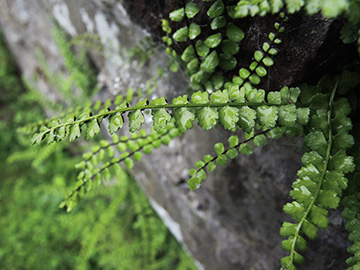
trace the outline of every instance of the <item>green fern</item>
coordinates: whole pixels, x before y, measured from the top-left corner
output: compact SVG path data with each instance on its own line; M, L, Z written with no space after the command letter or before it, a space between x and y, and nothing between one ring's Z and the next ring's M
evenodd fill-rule
M244 31L230 21L235 18L230 8L225 8L223 1L219 0L212 3L206 14L212 19L211 28L214 33L203 40L199 39L201 32L200 26L193 22L191 22L198 13L199 7L195 2L188 2L185 7L174 11L168 15L171 20L178 23L185 21L186 25L178 30L171 36L172 30L169 25L169 22L163 19L163 29L166 34L163 40L169 47L166 51L174 57L178 57L176 51L170 47L175 43L182 42L191 43L184 50L180 57L185 67L185 72L190 76L191 86L195 89L204 89L211 91L221 89L229 79L223 75L224 72L235 71L239 69L240 80L242 81L241 86L248 81L255 85L260 83L260 77L264 77L267 73L266 68L273 65L272 57L278 53L277 49L272 46L282 42L277 36L284 31L283 23L288 20L284 13L279 14L281 21L274 24L274 32L269 33L269 41L264 43L261 50L255 52L254 56L255 60L249 67L250 71L245 68L239 68L237 61L238 54L241 43L245 36Z
M55 41L58 45L60 52L64 58L64 63L69 75L68 79L60 84L60 89L63 88L59 91L68 94L74 93L74 90L71 90L71 86L74 85L81 90L80 95L89 99L96 93L97 89L97 81L96 76L94 72L86 63L86 50L81 50L77 58L71 48L72 43L67 40L65 33L60 27L60 26L56 24L52 34Z
M359 247L359 215L360 211L359 206L360 205L359 198L359 172L352 175L348 190L347 189L346 196L342 199L341 203L344 208L342 213L342 217L347 221L346 228L349 232L349 238L354 244L348 248L348 252L354 256L347 259L347 264L350 265L349 270L356 270L360 266Z
M224 147L223 143L219 143L215 144L214 148L216 153L217 154L213 156L208 154L204 156L203 160L200 160L195 164L197 169L191 169L189 173L191 177L188 181L189 187L192 191L200 187L202 181L206 180L207 175L205 170L207 169L210 173L216 169L216 165L226 165L228 158L233 159L238 156L239 152L244 155L248 155L252 154L253 150L252 146L247 143L253 141L254 146L262 146L266 145L267 141L264 135L268 133L273 130L280 130L280 128L274 128L259 133L255 135L247 135L249 138L243 141L239 142L239 139L236 135L229 137L229 147L227 148Z
M290 251L290 255L282 259L282 265L283 269L295 269L294 263L301 264L305 260L298 251L305 251L307 246L306 241L301 234L305 234L309 239L316 239L318 228L325 229L328 227L329 221L327 217L328 212L327 208L338 209L343 190L347 188L348 179L344 176L355 169L353 161L353 157L347 155L347 151L354 143L354 138L348 133L351 128L351 121L347 116L351 110L349 102L344 98L334 101L336 92L339 91L339 78L333 87L332 91L328 95L328 89L321 89L321 86L316 89L311 91L312 95L310 98L304 98L303 102L308 103L312 111L310 118L308 129L309 131L305 137L305 145L308 151L302 158L303 167L298 172L298 178L292 185L293 189L290 194L294 201L284 206L284 211L294 219L296 223L284 222L280 232L282 236L289 238L283 241L282 245L284 249ZM347 123L346 128L342 124ZM325 94L320 92L325 90ZM318 93L314 95L317 89Z
M0 39L0 89L6 94L0 96L1 102L6 101L4 108L5 116L1 115L0 128L0 148L2 179L0 200L1 226L0 269L55 269L59 268L88 269L95 267L106 269L161 269L196 269L192 261L184 252L151 207L143 193L132 178L123 170L117 182L112 182L91 192L87 196L69 216L59 209L58 205L73 185L71 180L75 178L74 165L81 161L80 150L89 146L82 143L70 148L68 143L60 143L29 147L27 137L25 141L22 133L16 133L17 126L46 117L42 114L42 103L49 105L37 91L25 93L17 74L13 74L12 66L8 66L7 56L2 59L3 45ZM126 141L130 150L135 146L129 142L151 139L155 148L154 132L146 135L142 130L137 139L134 134ZM26 126L23 131L38 132L38 124ZM101 102L93 106L99 108L110 106L111 102ZM80 109L74 109L73 113L80 114L86 104L81 104ZM151 238L142 234L144 224ZM50 123L53 119L42 121L40 125ZM16 84L10 84L12 76L16 78ZM165 135L161 138L164 144L169 137ZM135 204L140 204L142 210L135 209ZM4 81L7 88L2 88ZM110 147L102 147L108 151ZM48 111L50 106L45 106ZM119 138L120 142L125 138ZM98 143L104 145L104 141ZM34 253L34 247L38 252Z
M305 152L302 158L303 167L298 171L298 178L293 184L290 194L294 201L284 206L284 211L294 219L294 223L284 222L280 232L285 239L281 246L291 254L281 260L282 269L296 269L294 264L300 264L305 260L301 254L308 247L305 238L316 239L318 229L327 229L329 222L327 217L328 209L338 209L341 198L345 207L343 215L349 222L347 226L354 244L349 250L355 256L347 260L354 270L359 266L358 219L358 189L355 183L359 174L351 175L348 181L347 174L355 170L354 159L359 155L350 156L349 151L355 141L350 133L352 125L349 115L356 106L347 93L360 85L359 72L344 71L339 75L322 79L317 86L284 87L275 92L257 88L269 74L281 51L282 36L287 34L286 27L290 14L303 10L310 15L320 12L327 18L336 18L342 15L346 21L340 36L345 43L360 42L360 7L357 0L326 0L321 2L313 0L273 0L242 0L238 1L206 0L202 11L197 2L184 1L180 7L169 14L169 20L163 19L162 24L167 53L171 55L170 70L175 71L182 67L190 78L191 94L175 97L169 104L163 96L152 100L145 99L142 92L136 95L138 101L134 105L134 90L130 89L125 93L105 102L98 101L93 105L80 106L61 116L29 126L22 131L28 134L33 134L31 142L35 144L60 142L67 139L71 142L78 138L92 139L105 126L113 138L112 142L101 140L91 151L83 155L83 160L75 166L80 170L75 187L60 205L70 211L81 197L97 184L110 180L112 174L120 178L123 167L130 171L134 160L139 162L143 154L149 154L154 149L191 129L196 123L206 131L218 126L233 133L228 139L229 144L226 148L222 142L214 145L215 154L208 154L191 169L188 183L191 190L198 188L207 177L207 173L215 170L218 165L225 165L228 159L235 159L239 154L250 155L253 151L253 146L260 147L266 144L268 139L275 139L285 136L305 136ZM240 25L241 19L250 16L263 16L270 13L277 14L276 21L266 39L252 55L248 66L241 66L238 62L247 30ZM153 264L156 256L161 248L162 239L154 246L150 246L151 231L157 226L145 217L149 206L142 202L135 206L141 233L146 242L142 250L148 261L141 269ZM59 35L68 59L66 66L74 71L74 81L81 81L83 77L75 75L79 72L79 65L69 54L70 45L63 36ZM93 39L94 45L86 43L85 47L103 50L99 40L92 36L83 36L73 40L73 45ZM211 30L208 36L203 35L204 26L199 24L196 19L202 14L206 14L210 22L208 26ZM132 52L146 62L145 43ZM152 131L148 133L142 130L147 115L152 119ZM119 137L117 133L123 128L126 121L131 135ZM150 83L148 89L156 87L157 76ZM243 131L245 139L241 140L234 132ZM354 70L358 67L358 62L347 67ZM88 85L82 83L79 87L85 91ZM180 47L185 48L178 53ZM349 184L349 189L343 194Z
M75 165L76 168L81 170L77 178L78 180L75 188L60 205L61 208L66 207L67 211L71 211L76 204L79 198L92 189L94 184L101 185L103 179L108 182L111 178L111 169L113 174L119 177L122 172L122 168L120 164L124 163L129 171L133 166L135 161L139 162L144 154L151 154L152 148L158 148L161 144L168 145L173 138L180 134L173 124L169 124L166 129L164 129L159 132L152 131L149 135L144 130L140 131L140 134L132 133L131 138L124 136L120 138L115 134L113 137L113 143L110 144L108 141L102 140L98 146L93 147L92 152L83 153L83 161ZM119 156L115 158L115 149L119 150Z
M347 19L347 21L343 28L341 36L342 40L346 43L351 43L357 40L359 53L360 55L360 5L358 0L327 0L323 1L311 0L274 0L270 1L266 0L239 0L235 6L228 7L229 9L234 10L233 18L243 18L249 16L263 16L269 13L275 14L280 12L282 10L286 9L289 14L295 13L305 9L308 15L313 15L321 12L322 15L327 18L335 18L343 16Z
M248 85L247 89L229 84L230 89L220 90L215 92L210 95L206 92L197 92L192 94L190 102L187 95L175 98L171 104L168 104L164 98L155 99L148 103L147 99L139 101L135 106L131 107L124 101L113 110L109 108L105 108L94 114L89 110L84 112L77 117L73 114L61 119L54 120L47 126L42 126L39 133L35 134L32 139L33 143L39 144L47 138L48 143L63 140L67 138L72 141L84 134L88 140L100 132L100 124L104 118L109 117L109 123L108 128L111 135L124 126L123 114L128 113L129 127L130 133L140 129L145 120L143 111L150 110L153 118L153 126L156 131L163 129L174 118L176 127L183 132L192 127L193 121L197 120L198 124L205 130L209 130L219 124L225 128L231 130L237 127L237 123L246 132L251 132L255 126L255 114L258 113L260 127L274 127L278 118L281 125L288 126L295 126L298 116L305 117L308 111L295 107L290 98L296 98L300 90L293 88L284 88L277 94L270 94L270 102L265 103L265 94L264 90L258 90ZM166 110L173 110L172 117ZM298 120L303 123L303 119Z
M292 13L298 12L305 7L306 12L310 15L317 14L320 10L325 17L334 18L348 12L347 8L352 4L356 4L354 2L347 0L335 1L331 0L321 1L309 0L305 1L301 0L287 0L283 1L281 0L275 1L259 0L255 1L241 0L236 5L234 8L235 9L234 16L236 18L242 18L248 16L253 16L258 15L263 16L268 13L277 13L286 7L287 12L291 14Z
M350 153L354 155L355 172L349 175L349 185L341 201L341 206L343 206L342 217L346 220L346 224L345 228L349 233L349 240L353 242L353 245L349 247L347 251L353 256L348 258L346 262L350 267L347 269L352 270L358 269L360 265L359 248L359 215L360 211L359 194L360 189L359 186L359 181L360 177L359 170L360 161L358 155L360 146L359 141L355 141L355 145L350 149ZM357 139L359 135L359 127L357 124L354 128L353 135Z

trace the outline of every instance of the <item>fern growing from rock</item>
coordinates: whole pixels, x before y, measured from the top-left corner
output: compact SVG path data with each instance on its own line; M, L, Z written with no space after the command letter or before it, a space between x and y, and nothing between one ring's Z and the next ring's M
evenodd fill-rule
M280 232L285 239L281 246L290 253L281 260L282 269L296 269L294 265L303 263L304 257L300 254L307 249L307 238L316 239L318 229L326 229L329 223L327 210L339 208L341 199L345 208L343 216L349 221L350 240L356 242L349 250L355 256L347 261L353 270L359 267L357 230L358 226L357 185L353 183L359 176L355 173L359 152L349 150L358 142L351 134L352 124L349 115L357 108L356 100L352 101L348 98L356 95L355 90L360 84L359 62L341 68L336 75L327 75L314 86L304 84L290 87L285 86L277 90L260 88L271 75L272 67L281 53L282 40L287 34L287 24L290 16L304 8L309 16L320 11L326 18L335 18L342 15L346 18L341 38L346 42L358 39L360 19L355 11L360 10L357 1L329 0L319 3L315 1L205 1L207 9L203 11L197 1L184 1L183 6L169 13L169 20L163 19L162 24L167 53L177 59L174 70L181 66L190 78L192 94L175 97L170 103L163 97L150 100L141 98L137 103L130 105L133 101L120 96L111 101L88 106L42 124L29 127L28 132L33 134L32 143L39 144L43 141L53 143L67 139L71 141L81 137L91 139L102 130L103 122L113 137L113 142L100 141L99 145L83 156L83 161L76 166L80 171L76 185L60 206L70 211L79 199L92 189L93 184L102 184L102 179L109 180L112 173L116 175L121 165L131 168L134 160L139 162L143 154L150 154L152 149L168 143L193 127L195 122L206 131L218 126L234 133L240 130L245 134L245 140L240 140L236 134L228 138L229 146L219 143L214 145L215 155L205 155L189 172L188 184L191 190L199 188L209 173L215 170L217 165L225 165L228 159L235 159L239 154L250 155L255 147L266 145L268 139L275 139L285 136L305 137L304 154L302 158L303 167L298 171L298 178L293 184L290 194L294 201L283 206L285 211L295 222L284 222ZM271 13L277 16L265 40L253 53L246 66L238 64L240 48L247 32L240 27L242 18L250 16L263 16ZM204 37L202 33L203 26L196 22L196 16L202 13L209 17L212 34ZM151 117L153 123L151 133L141 129L145 121L145 114ZM124 127L126 121L131 135L119 137L116 132Z

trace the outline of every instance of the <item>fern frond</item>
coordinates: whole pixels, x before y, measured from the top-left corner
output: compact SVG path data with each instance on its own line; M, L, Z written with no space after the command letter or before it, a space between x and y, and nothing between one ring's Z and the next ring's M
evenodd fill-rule
M26 149L23 151L15 152L13 153L9 156L8 157L6 161L10 164L15 162L28 161L33 160L37 155L39 149L38 148L34 149L35 148L28 148L30 149ZM53 148L52 146L51 148Z
M240 78L238 78L240 87L244 85L248 82L253 85L257 85L261 82L261 78L266 76L268 72L267 69L273 65L274 63L273 57L278 54L279 51L273 46L282 43L282 40L278 36L285 31L284 24L288 21L288 17L284 13L280 13L281 22L275 22L274 25L275 31L268 34L268 42L263 42L261 49L256 51L254 54L254 61L250 64L249 68L240 68L239 73Z
M115 148L121 153L127 150L134 151L134 160L139 161L143 155L139 152L137 152L144 143L148 141L156 138L156 132L153 131L148 135L145 130L142 130L138 133L132 133L131 137L125 136L120 137L115 133L112 137L113 142L111 144L106 140L101 140L98 145L94 146L91 152L83 153L83 161L75 165L76 168L84 170L81 173L82 177L79 176L83 182L85 180L85 176L87 172L93 170L96 165L101 161L108 160L113 158L115 154ZM145 146L145 152L148 153L152 150ZM161 140L165 143L168 137L164 136ZM173 133L177 131L174 130L169 130Z
M222 73L216 70L220 69L227 71L235 70L238 64L235 56L239 51L239 45L245 36L244 31L232 23L223 1L219 0L211 4L206 12L208 16L212 21L211 26L213 34L201 41L201 27L196 21L196 16L200 13L200 8L198 4L193 2L184 3L185 6L172 12L169 15L170 20L186 25L177 30L171 35L172 31L167 20L163 20L163 29L166 35L162 40L169 46L167 52L173 56L181 59L186 68L185 71L190 77L191 84L194 89L205 89L209 91L213 91L219 89L224 85L225 79ZM169 47L179 42L185 42L189 44L179 57L175 50Z
M69 40L67 43L70 48L74 46L82 47L83 48L88 50L95 51L105 56L105 54L107 50L111 50L111 48L105 48L105 46L101 43L101 39L99 35L91 33L86 32L86 33L81 34Z
M264 146L267 142L266 137L263 135L268 133L271 129L260 132L255 135L247 135L248 138L240 142L238 136L235 135L228 138L229 145L228 149L224 147L223 143L219 143L215 144L214 149L217 154L213 156L208 154L204 156L203 160L199 160L196 164L196 169L190 169L189 173L191 177L188 181L189 189L194 190L200 187L202 181L206 180L207 176L206 170L212 172L216 169L216 165L226 165L228 158L233 159L237 157L239 153L246 155L250 155L253 151L252 147L248 143L252 141L255 146Z
M100 141L100 146L93 147L92 152L85 153L83 156L84 160L77 164L76 168L81 170L77 178L76 188L70 193L60 206L61 208L66 207L69 212L75 205L79 196L81 196L92 189L94 180L98 186L102 184L102 178L106 181L111 180L111 173L117 175L121 174L121 163L124 163L129 170L134 166L133 160L140 161L144 153L146 154L150 154L153 148L158 148L161 144L168 145L171 140L180 134L177 128L174 127L174 124L169 123L165 130L164 128L158 132L152 131L149 135L144 131L139 132L141 134L133 133L131 138L124 136L119 139L117 135L113 136L113 143L104 140ZM115 157L115 148L117 148L120 153L119 157Z
M82 248L80 251L80 255L76 263L76 269L87 269L86 264L89 259L93 254L94 250L96 250L96 245L103 232L109 224L113 221L117 214L121 205L124 201L126 197L129 190L128 183L129 179L125 181L121 181L119 191L118 193L100 216L99 219L92 229L90 233L88 233L84 239L81 244Z
M205 169L212 171L216 168L215 162L219 165L225 165L228 158L233 159L240 153L247 155L252 153L252 147L247 143L253 141L254 146L262 146L266 144L266 138L263 134L267 134L269 138L280 138L285 132L288 136L301 135L303 131L302 126L308 123L310 110L306 107L296 108L295 104L300 92L299 88L290 88L285 87L279 92L270 92L267 97L268 105L256 106L254 109L249 106L243 106L237 110L231 110L235 108L224 106L220 111L220 123L226 128L230 130L234 128L234 124L245 132L246 136L246 140L239 143L238 136L233 136L229 138L230 147L226 149L222 143L215 144L215 152L218 154L214 156L208 155L204 156L204 160L199 160L196 164L197 169L190 169L190 175L191 177L188 182L190 189L194 190L200 186L201 182L205 180L207 175ZM237 100L245 100L246 95L248 101L260 102L265 100L265 92L261 90L250 89L247 94L239 92L236 85L230 83L226 85L233 96ZM217 102L225 102L229 97L226 90L212 93L210 100ZM207 96L207 92L202 93L198 92L197 98L201 101ZM226 117L232 118L232 122L221 123L221 119L226 119ZM208 122L212 120L217 121L215 118L211 118L212 114L206 117ZM263 131L255 134L255 128ZM241 89L245 92L245 86ZM203 129L206 129L206 124Z
M68 80L68 84L75 84L82 92L82 96L86 98L90 98L96 92L97 88L97 78L93 71L86 63L86 50L82 49L79 57L77 57L71 49L71 43L67 39L66 34L59 25L55 23L55 27L52 32L52 36L56 42L63 57L65 66L70 76ZM71 90L65 88L65 93Z
M277 13L284 7L286 8L287 12L291 14L299 11L305 7L305 9L309 15L315 14L321 11L323 16L329 18L335 18L343 14L348 12L348 7L352 5L352 1L348 0L327 0L323 1L311 0L270 0L272 1L264 0L239 0L234 10L234 18L243 18L247 16L263 16L269 13L273 14Z
M238 70L237 56L240 50L241 42L245 36L244 31L233 23L235 6L226 6L222 0L218 0L210 5L207 14L212 20L211 27L214 33L203 40L200 39L201 29L194 21L194 17L198 14L199 8L197 4L192 2L187 3L184 7L176 10L170 13L170 20L180 24L185 22L185 26L179 29L170 38L171 29L168 21L163 20L163 29L166 34L163 40L168 46L168 53L182 60L182 63L185 67L185 71L190 77L191 84L194 89L205 89L210 92L220 89L230 79L223 77L223 72L234 71ZM279 34L284 31L284 24L288 19L283 12L280 16L281 21L274 24L276 30L269 34L269 41L264 43L261 49L255 52L254 59L249 68L240 68L239 73L240 77L237 77L240 87L248 82L254 85L259 84L262 77L266 76L267 72L266 68L273 65L272 57L278 53L277 49L272 45L282 43ZM186 42L188 45L183 51L180 57L178 57L176 51L170 47L179 42L181 43ZM257 3L250 3L249 8L254 9Z
M338 89L339 85L338 79L330 95L319 93L309 98L311 105L312 112L309 123L309 132L305 138L305 145L309 151L302 156L302 163L305 165L299 170L297 174L299 178L292 184L293 189L290 194L294 201L285 205L284 208L285 213L289 214L297 223L284 222L280 232L282 236L289 238L283 241L282 245L284 249L290 251L290 255L282 259L281 263L284 270L291 269L296 269L294 263L300 264L305 260L299 252L306 250L307 243L301 234L304 234L311 239L317 238L318 228L325 229L329 223L327 216L328 212L328 208L334 209L338 208L342 192L347 186L348 181L345 177L345 174L354 170L353 158L346 154L346 149L352 146L354 141L351 135L347 133L349 131L343 129L341 123L348 122L347 116L350 112L350 106L347 100L343 98L337 101L334 100L335 93Z
M20 102L37 103L38 103L44 108L49 108L55 111L60 111L64 108L64 104L54 102L40 93L39 92L31 83L28 79L25 78L25 76L22 76L22 82L28 92L25 94L20 96Z
M360 217L360 172L360 161L358 157L358 154L360 150L360 143L358 139L356 139L354 146L350 149L350 153L354 155L356 170L355 172L349 175L349 185L341 201L341 206L343 206L343 210L341 215L346 221L345 229L349 232L348 239L354 243L346 250L353 255L345 261L349 266L348 270L357 270L360 266L360 245L359 241L360 237L359 233L360 225L359 221ZM359 126L355 126L355 127L352 133L355 138L359 138ZM348 126L345 121L343 121L344 127Z
M360 247L359 242L360 234L359 236L360 200L359 202L360 194L360 185L359 187L360 179L360 173L354 173L350 179L349 186L346 192L346 196L342 199L341 204L344 208L342 212L342 216L347 222L345 227L349 234L348 238L354 243L346 250L354 256L349 258L345 262L350 266L347 270L357 270L360 266Z
M61 150L67 145L61 144L49 144L51 145L46 145L34 147L14 152L9 156L8 157L6 161L9 164L11 164L19 162L30 161L33 168L37 169L39 171L43 171L45 161L50 158L57 153L61 152ZM65 164L61 164L64 168ZM64 163L65 163L65 159L64 158Z
M265 103L265 90L257 90L248 85L240 88L231 83L226 85L228 89L216 91L210 95L206 92L197 92L192 94L190 102L187 95L175 98L171 104L168 104L164 98L152 100L149 105L147 99L141 100L133 107L129 107L125 101L112 110L106 107L93 116L91 110L86 111L77 116L73 114L63 119L55 119L47 126L41 127L40 132L33 136L32 142L39 144L46 138L49 143L67 138L72 141L84 134L88 140L100 132L100 124L104 118L109 117L109 132L113 134L124 125L123 115L128 112L129 126L130 133L140 129L145 120L143 110L150 110L153 118L153 126L155 130L159 130L165 127L173 117L177 127L182 133L193 126L193 120L197 120L199 125L206 130L210 129L219 124L227 129L232 130L238 126L248 133L255 127L255 123L256 113L259 117L259 125L263 128L270 128L275 126L277 119L283 126L295 126L298 116L306 115L306 109L296 108L291 99L296 99L299 93L299 89L293 88L289 89L285 87L279 92L272 92L278 94L269 94L268 98L271 102ZM172 116L168 111L173 111ZM299 117L299 123L302 121Z
M65 122L69 121L76 116L83 117L86 112L90 113L98 114L104 111L109 110L108 108L117 106L123 102L131 102L134 95L133 89L129 88L126 93L125 98L121 95L116 96L114 99L108 99L104 101L98 101L93 104L90 102L85 102L81 105L76 107L71 107L67 113L62 113L59 117L55 116L53 118L42 120L37 123L32 123L22 127L19 130L20 133L29 136L33 135L40 132L45 126L49 126L54 125L57 123ZM58 137L54 139L57 141L63 140ZM46 103L46 100L42 102Z

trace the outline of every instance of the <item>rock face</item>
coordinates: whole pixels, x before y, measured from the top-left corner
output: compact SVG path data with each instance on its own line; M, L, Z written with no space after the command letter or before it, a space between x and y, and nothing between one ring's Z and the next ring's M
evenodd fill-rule
M208 177L200 189L190 192L187 186L188 169L193 167L196 161L206 154L214 154L213 146L217 142L227 140L228 134L220 128L206 133L198 128L194 128L183 136L172 141L168 147L161 147L134 168L135 177L147 195L152 205L178 240L195 258L199 269L214 270L246 269L263 270L280 269L280 258L286 254L281 248L280 226L287 218L281 208L289 199L288 194L300 163L302 141L286 139L271 142L248 157L239 157L226 166L218 169ZM128 87L143 88L146 81L156 74L156 66L166 66L168 59L161 47L157 49L145 67L135 62L129 62L116 50L120 45L129 49L145 38L145 31L132 22L122 4L114 0L0 0L0 24L3 29L5 37L25 76L36 85L40 92L57 100L57 95L41 76L36 82L33 78L40 66L36 52L37 48L42 50L51 68L58 71L64 70L63 60L50 33L54 26L52 15L71 38L86 33L97 34L105 47L104 54L90 51L89 56L99 72L98 77L99 84L102 88L98 98L104 98L123 93ZM309 243L309 250L304 254L307 258L306 263L301 269L345 269L344 261L347 256L345 249L348 245L338 213L334 212L331 217L332 222L328 230L320 233L319 239ZM186 92L187 80L183 74L166 73L165 77L159 80L154 96L165 96L169 99ZM132 1L138 4L139 11L143 8L142 1ZM164 1L157 0L154 4L162 5Z
M269 76L262 80L258 87L267 90L279 89L284 86L297 85L301 82L308 82L315 83L326 74L332 71L330 67L336 66L336 62L349 62L358 57L355 44L346 45L340 40L339 35L342 25L340 21L324 18L319 14L309 17L304 11L288 16L289 20L283 24L286 30L284 34L278 34L283 43L274 45L280 51L273 66L268 69ZM147 29L152 35L154 39L159 40L164 35L161 26L161 18L169 21L170 27L174 30L186 26L192 22L200 25L201 31L198 39L205 40L207 36L226 31L212 30L209 26L213 20L205 13L213 5L213 1L192 0L205 12L201 12L189 21L173 22L169 17L170 12L184 7L187 1L168 0L151 2L144 0L133 1L129 0L123 0L124 6L132 19ZM245 38L241 42L240 51L234 55L239 66L246 67L250 65L255 51L261 49L261 45L268 41L268 33L275 32L274 23L282 21L278 15L256 16L233 20L224 12L226 18L245 32ZM186 47L196 42L198 38L184 42L173 43L173 47L180 55ZM237 69L233 71L227 71L228 76L237 75ZM234 4L227 0L222 1L228 6ZM218 45L217 50L218 54L223 53Z

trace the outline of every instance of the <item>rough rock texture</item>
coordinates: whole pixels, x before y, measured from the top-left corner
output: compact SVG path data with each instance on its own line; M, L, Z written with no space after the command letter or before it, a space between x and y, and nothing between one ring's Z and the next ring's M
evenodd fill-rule
M274 65L268 69L268 76L260 83L259 88L270 90L279 89L284 86L297 85L303 81L315 83L326 74L332 71L330 67L335 67L338 62L349 62L358 57L355 44L346 45L340 40L339 35L342 25L342 21L324 18L319 14L308 16L304 11L288 16L289 20L284 23L286 33L278 35L282 40L282 44L274 45L281 53L276 56ZM158 0L154 2L145 0L134 1L130 0L123 0L124 5L132 19L140 24L150 32L154 38L159 40L163 34L160 21L164 19L168 20L172 29L178 29L193 22L201 26L199 39L203 40L207 37L219 31L225 37L225 30L212 30L209 26L212 20L206 13L214 1L192 0L205 12L201 12L189 21L174 22L169 19L169 12L183 7L187 1L169 0ZM245 32L245 36L238 53L234 55L240 67L249 66L256 50L260 50L263 43L268 41L268 34L275 31L274 23L282 20L278 15L259 16L233 20L224 13L228 20L233 23ZM196 42L198 38L179 43L174 42L173 48L181 55L182 51L191 44ZM237 75L237 70L226 72L227 76ZM230 0L224 0L225 5L234 5ZM220 45L216 50L220 54Z
M244 269L271 270L280 268L280 258L286 254L281 248L281 238L278 233L282 222L288 218L282 212L283 204L289 200L288 194L291 183L296 177L296 172L300 165L301 149L302 141L285 139L272 142L249 157L240 157L223 168L218 168L207 180L200 189L190 192L187 186L188 171L204 154L213 153L213 144L219 141L226 141L228 134L221 129L217 129L207 132L195 128L183 136L172 141L169 147L161 147L134 168L135 177L148 196L152 204L174 235L193 256L197 262L199 269L216 270ZM99 84L102 88L101 98L121 93L130 86L134 88L141 87L156 71L155 66L165 65L168 60L162 49L155 49L155 55L143 69L135 62L129 63L120 55L115 52L120 43L129 49L145 37L145 32L131 21L122 5L114 0L0 0L0 24L3 29L5 37L25 76L32 81L42 93L55 99L56 95L44 80L31 80L39 68L38 59L35 52L36 47L42 49L49 64L55 70L64 70L63 61L53 40L50 33L53 27L52 15L71 38L86 32L98 34L102 42L107 46L104 54L90 52L91 57L99 72L98 76ZM347 245L343 231L343 223L335 211L329 230L321 232L318 240L310 242L309 250L304 255L309 259L301 269L345 269L344 260L347 256L345 249ZM185 77L181 74L168 74L160 80L155 95L171 98L185 92L187 81ZM155 1L153 5L165 2Z

